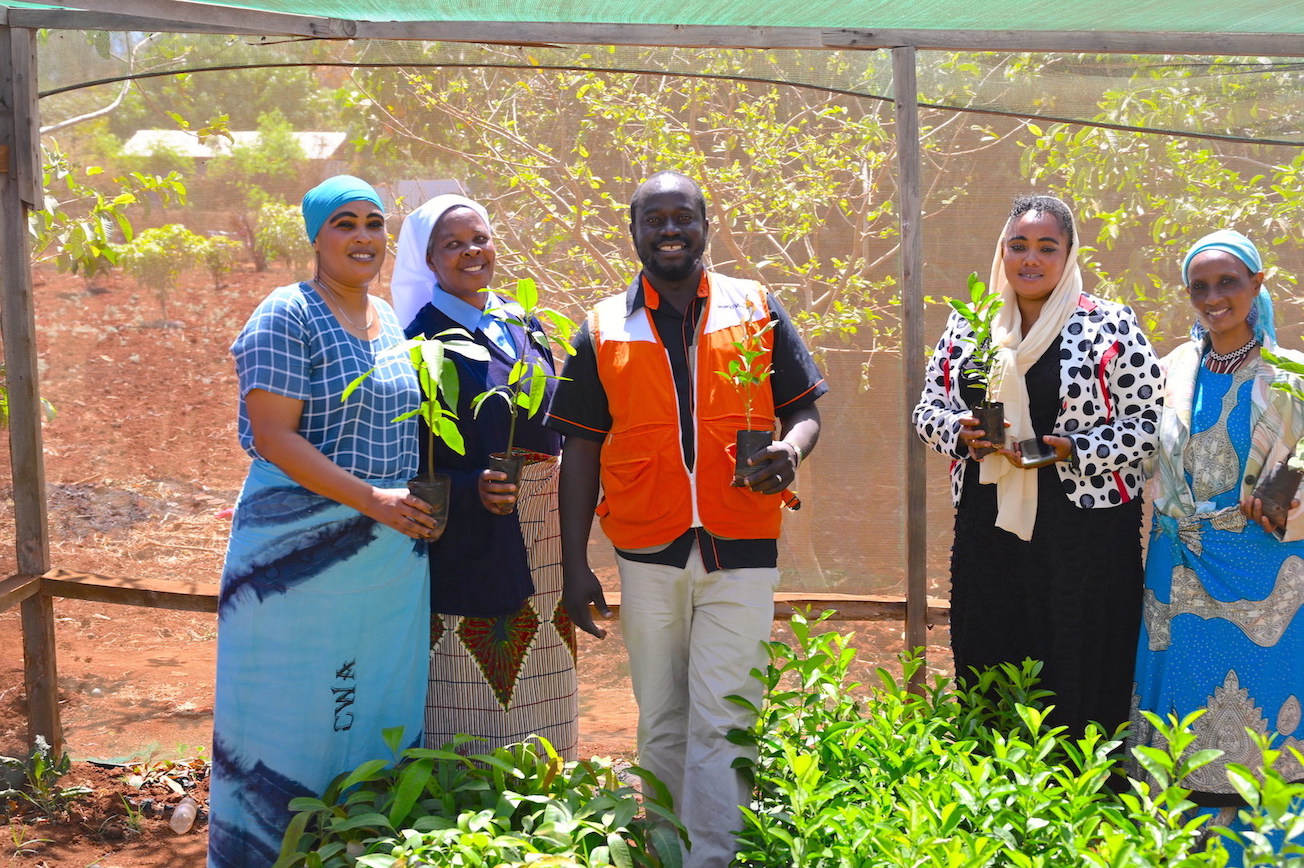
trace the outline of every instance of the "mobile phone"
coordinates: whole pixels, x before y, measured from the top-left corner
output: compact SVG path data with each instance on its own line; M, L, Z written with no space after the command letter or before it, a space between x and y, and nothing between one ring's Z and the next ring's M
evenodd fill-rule
M1051 446L1043 442L1040 437L1035 437L1019 441L1018 446L1021 457L1020 463L1023 468L1037 468L1053 463L1057 460L1057 451Z

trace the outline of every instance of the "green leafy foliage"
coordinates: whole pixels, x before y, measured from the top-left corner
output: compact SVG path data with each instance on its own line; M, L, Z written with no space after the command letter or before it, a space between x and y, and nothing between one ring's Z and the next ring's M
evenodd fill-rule
M475 755L459 754L475 742L465 735L439 750L412 748L398 753L402 730L387 730L384 737L395 754L394 761L373 760L337 777L321 798L297 798L290 804L295 813L274 868L342 868L356 864L368 868L528 865L618 866L622 868L679 868L682 827L658 792L659 786L648 772L635 768L630 771L645 777L644 796L620 781L614 768L601 760L565 762L544 738Z
M395 418L395 423L416 417L422 418L427 423L427 468L434 468L434 442L441 440L456 453L465 454L464 439L456 424L457 418L455 411L460 391L460 383L455 362L448 354L455 353L470 359L484 361L488 359L487 351L472 340L470 334L461 329L453 328L441 332L432 338L420 337L403 342L389 352L405 353L418 377L423 397L418 407ZM374 367L350 382L341 394L341 402L345 401L374 373Z
M773 372L772 364L761 364L759 359L766 354L763 336L773 330L777 323L766 315L764 325L755 326L756 320L750 319L743 325L745 335L740 341L730 342L737 356L729 360L726 370L714 372L736 388L743 398L747 430L753 429L751 421L755 398L755 390L769 379Z
M10 420L8 389L6 378L7 374L5 363L0 363L0 429L7 428ZM54 405L43 397L40 401L43 415L46 421L52 421L57 414Z
M93 792L90 787L78 785L65 787L58 782L71 769L71 761L66 753L56 756L43 736L37 735L33 749L27 760L0 756L0 814L8 813L7 806L14 802L26 803L48 819L58 819L65 815L70 805L79 798Z
M265 261L280 261L293 271L302 271L313 258L314 254L312 243L307 237L300 208L282 201L268 200L259 205L255 221L254 240L257 255Z
M96 166L80 166L54 145L43 149L45 199L43 209L31 211L29 226L33 239L33 252L37 260L53 261L61 272L81 273L87 280L118 262L114 242L115 234L130 242L134 235L129 213L152 198L162 204L185 201L186 187L176 171L160 176L134 172L113 178L107 185L100 177L104 171Z
M252 144L234 146L229 157L215 158L209 172L210 181L232 185L251 208L256 208L270 199L266 189L274 189L284 183L284 179L304 177L308 164L307 157L294 134L294 128L278 108L259 115L257 128L258 136Z
M504 321L522 328L530 340L545 350L554 346L571 355L575 353L570 340L577 327L574 321L557 310L539 307L540 296L535 282L529 278L520 278L514 290L495 291L515 306L506 308ZM506 451L510 455L514 447L514 437L518 413L523 411L532 419L542 407L546 394L547 381L566 379L551 373L545 365L528 359L524 347L517 347L516 360L512 367L506 384L496 386L476 396L470 404L476 417L486 401L496 398L506 401L511 411ZM545 318L552 328L551 332L536 328L533 323Z
M1022 173L1036 184L1050 187L1077 205L1080 225L1097 225L1096 238L1083 238L1083 266L1102 278L1104 289L1134 306L1156 337L1184 334L1191 319L1189 302L1176 274L1183 252L1199 237L1218 227L1238 228L1255 240L1265 257L1269 279L1276 285L1295 283L1300 275L1274 264L1274 248L1300 238L1304 198L1304 154L1299 148L1216 141L1061 124L1027 128L1034 138L1023 143ZM1277 66L1264 58L1214 57L1198 63L1172 57L1167 63L1117 56L1112 63L1135 71L1130 80L1102 92L1093 121L1221 135L1244 135L1245 129L1280 130L1286 138L1295 137L1304 116L1297 98L1302 79L1300 69ZM1086 66L1096 57L1063 55L1026 66L1019 75L1044 76L1049 65ZM1091 260L1091 242L1124 255L1112 275ZM1278 296L1289 306L1300 302L1284 292Z
M583 57L583 62L645 69L670 65L675 75L640 75L591 70L497 69L415 70L396 76L384 70L360 70L353 80L365 91L371 142L387 136L419 160L440 159L469 184L486 190L495 203L501 267L534 275L576 306L628 282L628 198L636 183L658 169L675 169L700 180L705 188L716 263L742 276L759 280L779 294L808 341L817 347L853 344L865 352L897 346L893 261L898 251L892 104L814 90L738 80L728 76L853 82L873 93L887 80L882 57L796 50L772 56L751 52L687 48L674 51L600 49L617 57ZM985 133L926 109L920 122L931 131L919 140L929 162L943 163L953 152L966 161L998 143ZM940 174L930 193L929 220L950 209L965 195L965 185ZM523 65L519 48L469 51L466 61ZM431 46L431 58L456 59L445 46ZM530 53L547 63L547 50Z
M186 271L201 264L202 251L210 245L207 239L192 232L181 224L170 224L143 231L129 242L115 248L118 263L143 286L152 289L160 303L163 321L168 322L167 302L172 291L176 289L180 276Z
M1284 392L1304 405L1304 364L1294 359L1274 353L1266 348L1260 348L1260 355L1266 362L1286 374L1295 375L1287 378L1278 377L1272 384L1271 388ZM1291 468L1304 470L1304 439L1296 444L1289 461Z
M1144 780L1124 779L1117 762L1119 738L1091 727L1078 739L1046 724L1048 693L1036 687L1040 663L1009 664L980 674L967 689L956 691L942 678L914 693L907 686L921 661L904 657L902 679L879 668L878 683L867 689L848 678L855 655L849 635L814 632L807 618L798 614L791 622L796 644L770 643L770 663L761 677L768 693L756 727L733 737L758 749L758 759L741 763L755 778L754 804L746 810L739 864L750 866L875 866L879 868L1061 868L1065 866L1179 868L1226 865L1227 855L1217 834L1206 844L1206 817L1195 817L1180 779L1218 755L1213 751L1190 752L1190 721L1149 719L1166 740L1167 749L1137 748L1137 758L1149 777ZM1260 854L1273 852L1265 837L1275 831L1300 841L1304 824L1296 814L1304 785L1286 783L1270 766L1262 776L1241 772L1239 786L1252 793L1253 819ZM1247 864L1303 865L1294 855L1286 861ZM1297 853L1297 843L1280 852Z
M996 358L997 349L992 342L992 329L996 315L1004 304L998 293L989 292L984 282L979 279L977 273L970 273L968 280L969 302L956 298L948 299L948 303L971 327L973 334L971 340L974 349L966 375L969 383L983 391L988 390L992 366Z
M224 236L215 235L207 237L202 237L196 251L199 260L212 279L215 290L220 288L222 278L233 271L245 251L245 246L240 242Z

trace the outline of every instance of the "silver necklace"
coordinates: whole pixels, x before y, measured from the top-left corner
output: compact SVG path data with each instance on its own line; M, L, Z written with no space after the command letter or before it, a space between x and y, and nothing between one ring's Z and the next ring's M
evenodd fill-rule
M328 292L330 296L336 300L335 312L344 320L346 324L356 331L368 332L374 323L373 311L369 296L366 298L367 310L364 326L357 326L344 310L343 299L336 291L326 285L315 276L311 282L321 290Z
M1249 342L1237 349L1224 354L1213 351L1212 347L1206 352L1205 359L1206 367L1214 373L1227 373L1235 369L1257 343L1257 338L1252 337Z

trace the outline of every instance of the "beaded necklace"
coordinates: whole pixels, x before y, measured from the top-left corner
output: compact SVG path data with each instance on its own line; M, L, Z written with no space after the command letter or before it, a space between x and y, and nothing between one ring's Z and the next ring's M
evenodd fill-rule
M1203 360L1206 368L1214 373L1229 373L1237 369L1248 355L1251 349L1258 344L1257 338L1252 337L1249 342L1237 349L1224 354L1214 352L1211 347L1206 353Z

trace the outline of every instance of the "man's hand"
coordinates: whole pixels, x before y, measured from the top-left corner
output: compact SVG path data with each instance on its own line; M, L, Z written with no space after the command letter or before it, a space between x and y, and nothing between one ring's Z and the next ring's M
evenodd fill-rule
M600 581L587 565L583 564L577 569L567 571L564 578L562 600L566 612L573 624L582 630L600 639L607 635L607 630L595 624L590 607L590 603L604 619L611 619L612 613L606 602Z
M797 459L795 445L780 440L748 457L747 463L755 469L742 478L743 484L758 493L769 495L781 493L795 479Z

